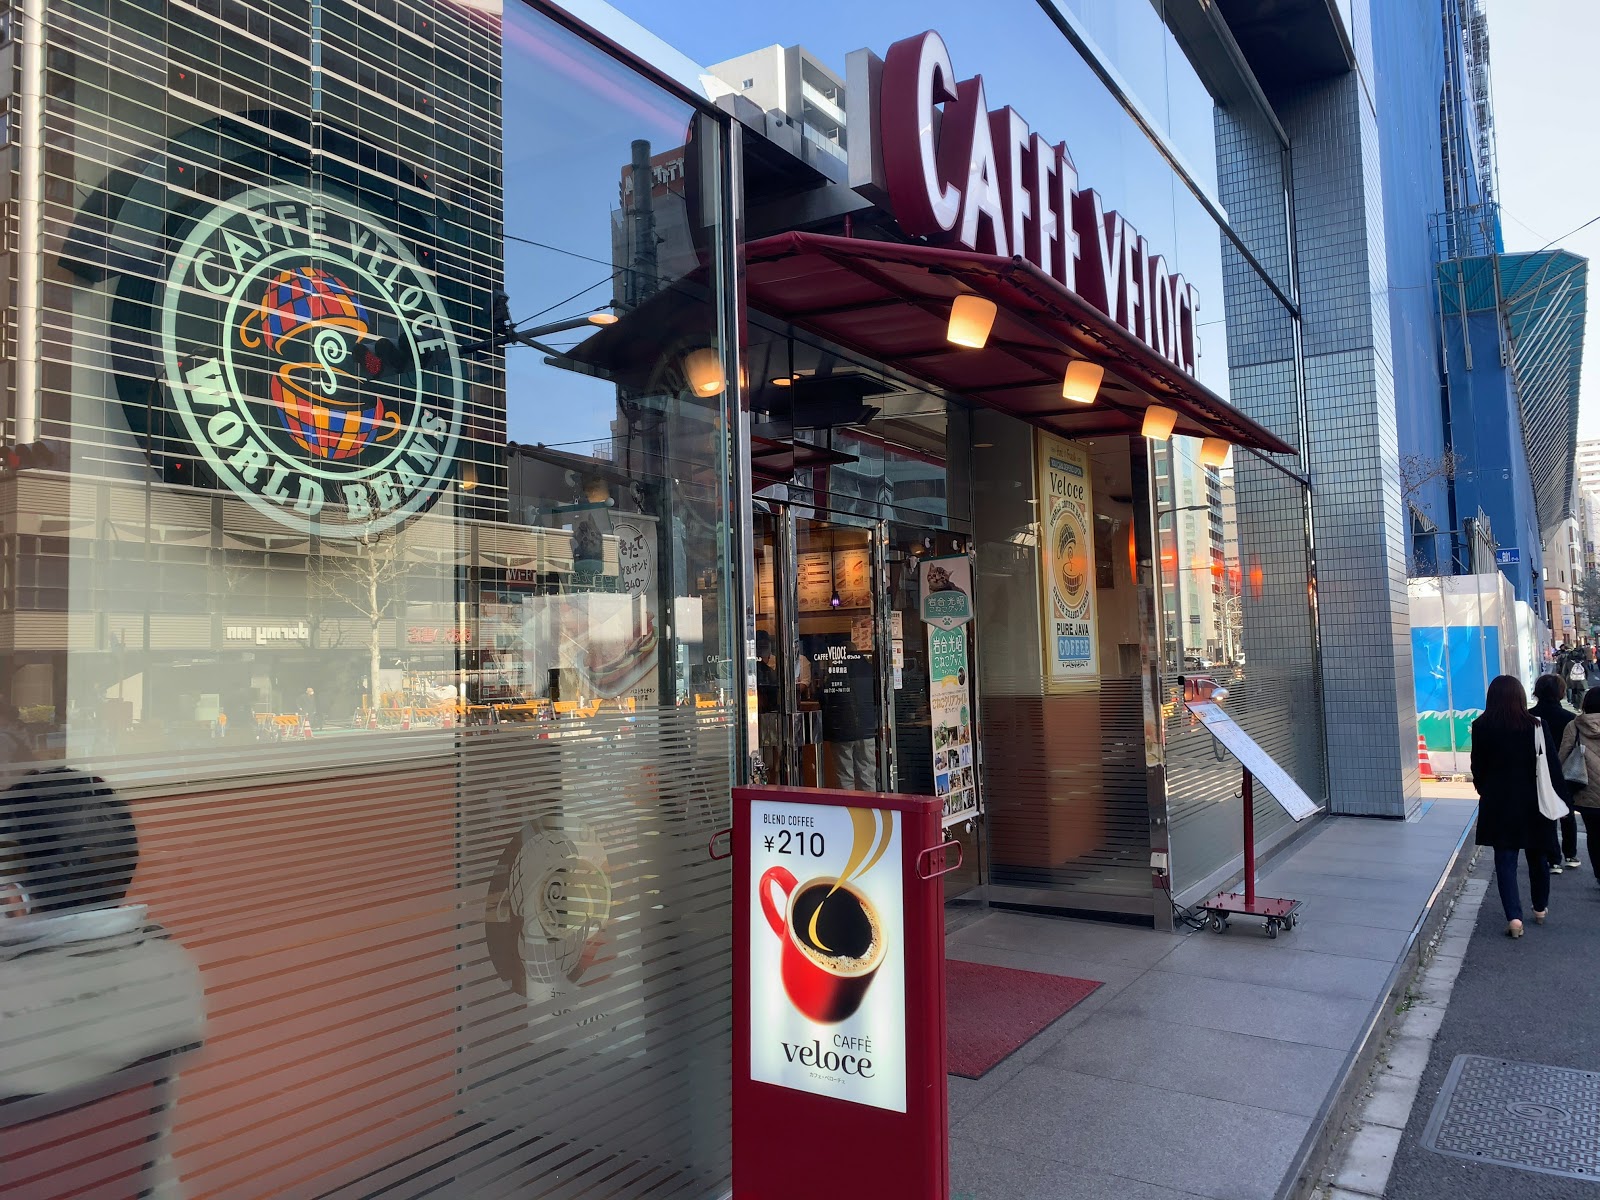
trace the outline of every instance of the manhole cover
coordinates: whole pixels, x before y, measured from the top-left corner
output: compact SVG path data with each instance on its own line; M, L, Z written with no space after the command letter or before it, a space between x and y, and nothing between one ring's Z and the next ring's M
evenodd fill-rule
M1440 1153L1474 1161L1580 1179L1600 1180L1600 1140L1594 1133L1600 1126L1600 1073L1471 1055L1455 1057L1421 1139L1424 1147Z

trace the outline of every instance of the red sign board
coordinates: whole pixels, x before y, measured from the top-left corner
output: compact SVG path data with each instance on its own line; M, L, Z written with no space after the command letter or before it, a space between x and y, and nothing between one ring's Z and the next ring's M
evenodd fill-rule
M1025 258L1091 303L1188 374L1195 370L1198 294L1122 215L1108 210L1096 190L1080 187L1076 168L1064 141L1052 143L1009 106L990 110L982 76L958 81L945 41L930 30L891 45L878 68L849 78L850 128L870 127L874 151L852 159L851 186L884 201L906 233L984 253Z
M734 790L735 945L733 1124L734 1195L752 1200L840 1200L892 1196L899 1200L945 1200L949 1192L942 886L927 871L942 842L940 802L935 798L797 788L750 787Z

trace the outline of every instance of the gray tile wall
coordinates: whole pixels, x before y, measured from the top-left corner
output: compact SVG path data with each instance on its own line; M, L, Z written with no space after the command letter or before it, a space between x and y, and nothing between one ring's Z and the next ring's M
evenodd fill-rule
M1366 3L1358 3L1354 39L1362 71L1306 86L1276 98L1277 112L1291 139L1309 435L1306 458L1312 476L1324 690L1333 812L1403 817L1419 799L1403 505L1398 478L1398 443L1392 363L1377 119L1362 72L1371 71Z

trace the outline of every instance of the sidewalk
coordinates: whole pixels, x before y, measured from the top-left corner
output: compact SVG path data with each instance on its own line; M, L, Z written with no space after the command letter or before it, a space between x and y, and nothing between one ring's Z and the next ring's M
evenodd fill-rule
M1474 920L1461 920L1462 931L1472 933L1454 981L1439 980L1447 1002L1408 1117L1399 1114L1404 1127L1383 1194L1389 1200L1593 1200L1600 1195L1600 1009L1594 1002L1600 963L1600 891L1580 839L1583 866L1553 878L1549 922L1541 927L1529 920L1522 940L1508 939L1490 864L1481 855L1475 868L1484 898ZM1452 1067L1467 1055L1453 1093L1439 1101ZM1444 1153L1424 1143L1426 1139L1455 1153ZM1431 1118L1440 1119L1429 1140Z
M1257 921L1236 918L1230 932L1169 934L1096 923L996 911L949 935L947 949L952 958L1102 981L1101 988L979 1080L950 1078L952 1196L969 1200L1272 1200L1292 1188L1327 1121L1328 1110L1374 1028L1422 919L1469 832L1475 805L1469 800L1438 799L1408 823L1332 817L1262 875L1262 892L1305 900L1298 928L1269 941Z

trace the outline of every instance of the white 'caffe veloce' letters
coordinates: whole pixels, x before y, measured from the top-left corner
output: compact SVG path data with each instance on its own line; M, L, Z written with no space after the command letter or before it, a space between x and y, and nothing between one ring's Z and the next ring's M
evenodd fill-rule
M940 35L931 31L892 44L882 61L868 51L852 52L848 64L851 187L890 210L904 231L936 243L999 256L1024 258L1090 303L1191 376L1195 370L1197 293L1119 213L1107 211L1097 191L1079 188L1076 169L1065 143L1051 144L1010 107L989 111L981 76L957 82L948 49Z

